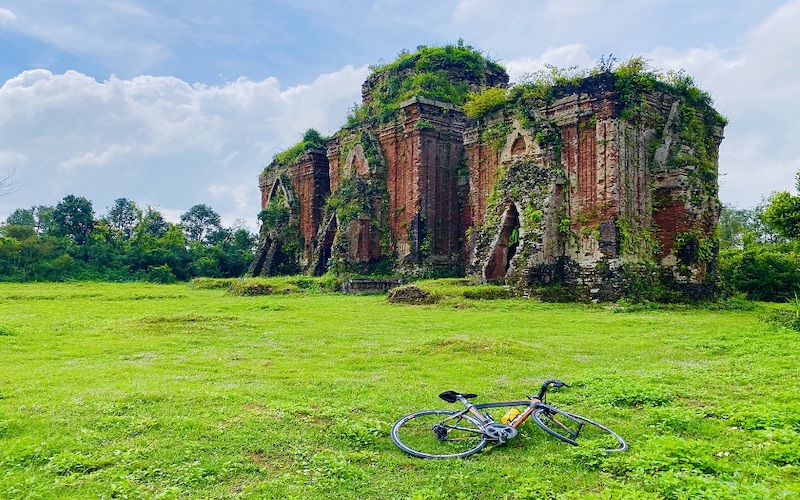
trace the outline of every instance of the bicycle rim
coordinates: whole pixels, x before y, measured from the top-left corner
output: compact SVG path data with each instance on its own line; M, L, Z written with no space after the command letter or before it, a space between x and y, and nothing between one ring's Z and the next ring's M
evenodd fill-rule
M474 454L486 446L488 442L486 437L482 432L477 420L473 417L464 413L441 410L430 410L414 413L403 417L394 424L391 431L391 438L395 445L410 455L422 458L461 458Z
M532 415L536 424L549 434L563 441L576 446L586 446L609 452L616 452L625 451L628 447L627 443L618 435L606 427L582 416L566 412L550 407L538 408Z

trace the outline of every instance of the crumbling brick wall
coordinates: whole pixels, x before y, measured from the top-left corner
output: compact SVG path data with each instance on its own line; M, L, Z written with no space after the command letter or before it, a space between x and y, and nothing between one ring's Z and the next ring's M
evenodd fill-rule
M341 130L328 141L326 151L308 152L289 166L272 166L262 178L262 208L267 206L277 178L287 178L294 198L297 222L304 244L300 264L304 271L322 273L334 262L365 272L374 272L379 261L392 270L412 274L469 274L522 287L535 287L558 281L585 288L585 297L613 298L617 270L629 264L655 265L669 272L677 283L705 283L714 260L714 230L719 214L716 171L722 128L676 93L655 89L643 93L636 106L625 105L611 73L584 80L522 111L505 107L476 121L469 121L457 106L419 97L403 102L395 119L384 123L374 120ZM366 83L365 103L372 87Z

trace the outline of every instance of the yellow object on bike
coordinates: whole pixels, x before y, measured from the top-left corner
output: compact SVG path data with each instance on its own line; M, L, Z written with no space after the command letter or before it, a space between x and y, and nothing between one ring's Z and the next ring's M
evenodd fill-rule
M520 411L516 408L510 408L506 413L501 419L501 422L504 424L510 425L519 414L520 416Z

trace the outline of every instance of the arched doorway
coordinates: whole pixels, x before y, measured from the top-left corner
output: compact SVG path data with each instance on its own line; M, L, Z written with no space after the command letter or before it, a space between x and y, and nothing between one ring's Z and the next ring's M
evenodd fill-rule
M338 227L337 217L334 215L326 226L321 239L316 267L314 271L316 275L321 275L326 273L328 269L330 259L332 256L332 249Z
M512 260L517 250L519 243L519 231L520 227L518 211L513 203L509 203L507 208L502 217L498 237L484 271L485 280L492 283L500 280L506 276Z

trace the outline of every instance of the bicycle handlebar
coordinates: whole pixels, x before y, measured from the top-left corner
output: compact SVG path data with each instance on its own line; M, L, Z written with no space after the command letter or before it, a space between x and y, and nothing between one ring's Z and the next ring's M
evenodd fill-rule
M569 385L557 379L547 379L542 385L539 393L537 399L544 400L546 392L551 385L555 388L566 387L570 387Z

